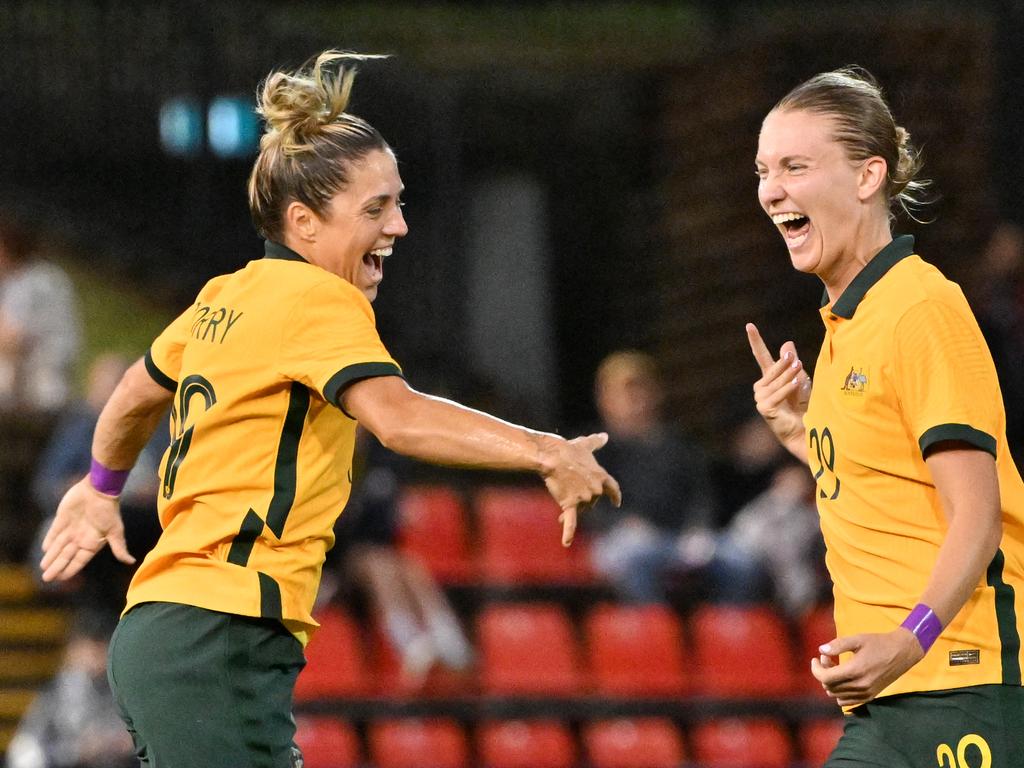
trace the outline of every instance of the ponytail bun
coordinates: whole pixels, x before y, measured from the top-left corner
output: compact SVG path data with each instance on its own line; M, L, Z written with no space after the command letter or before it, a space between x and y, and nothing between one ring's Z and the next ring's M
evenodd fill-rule
M923 166L923 162L920 151L912 144L909 132L901 126L896 125L895 130L897 149L897 158L896 167L889 172L889 198L901 207L906 214L916 221L918 220L914 214L914 209L919 208L926 203L924 194L931 183L927 180L918 180L917 178Z
M266 120L266 132L261 142L261 148L268 144L276 143L287 156L308 149L310 140L343 114L349 102L356 71L354 67L343 64L335 68L329 66L337 62L351 62L383 57L330 50L320 54L310 67L294 73L276 72L269 76L263 84L258 95L257 112Z

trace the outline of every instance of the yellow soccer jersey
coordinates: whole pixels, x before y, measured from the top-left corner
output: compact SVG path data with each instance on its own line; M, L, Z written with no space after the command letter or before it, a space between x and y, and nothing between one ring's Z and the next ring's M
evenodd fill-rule
M146 358L147 369L155 381L174 391L171 421L171 444L162 461L159 512L163 532L158 543L141 564L129 588L126 609L145 601L175 602L242 615L280 618L304 641L316 623L310 614L319 584L324 554L333 544L332 527L349 496L356 422L342 411L336 399L345 386L358 379L402 373L378 337L370 302L351 283L307 262L284 246L268 241L265 258L206 283L194 303L155 340Z
M1010 456L1005 439L1005 415L994 366L981 333L960 288L913 253L913 237L896 238L864 268L835 303L821 308L826 331L815 369L812 394L805 420L810 466L816 480L821 526L827 548L826 563L834 583L835 615L839 635L888 632L899 626L924 591L948 526L925 460L929 448L944 440L960 440L996 456L1004 526L1000 549L968 601L921 662L883 691L882 695L938 690L992 683L1021 684L1020 618L1024 613L1024 486Z

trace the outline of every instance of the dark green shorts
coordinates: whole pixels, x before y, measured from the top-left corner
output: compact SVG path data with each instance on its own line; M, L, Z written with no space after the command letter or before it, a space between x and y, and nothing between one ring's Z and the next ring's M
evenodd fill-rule
M1018 768L1024 765L1024 688L994 684L941 691L884 697L857 708L846 719L842 737L824 768Z
M294 741L295 725L291 714L293 686L305 660L301 645L279 621L221 613L184 605L155 602L135 606L120 622L111 639L108 675L119 709L134 740L142 764L151 768L291 768L302 763Z

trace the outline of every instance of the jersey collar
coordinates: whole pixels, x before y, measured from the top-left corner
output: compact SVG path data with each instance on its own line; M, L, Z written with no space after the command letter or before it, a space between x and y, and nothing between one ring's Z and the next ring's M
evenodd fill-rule
M265 258L270 259L276 259L292 261L306 262L306 259L291 249L284 245L271 240L265 240Z
M897 263L914 252L914 237L910 235L903 235L895 238L886 246L857 274L832 307L831 313L845 319L851 319L866 293ZM822 307L828 304L827 290L823 296Z

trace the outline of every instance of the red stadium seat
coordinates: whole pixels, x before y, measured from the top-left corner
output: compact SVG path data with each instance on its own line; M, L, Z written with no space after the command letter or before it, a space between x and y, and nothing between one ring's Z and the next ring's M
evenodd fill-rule
M588 648L591 674L597 691L606 695L633 697L673 696L683 693L688 686L684 668L684 650L681 627L675 613L663 606L633 606L606 604L593 609L587 617L584 626L586 643Z
M789 737L781 724L773 719L725 719L701 724L691 731L695 761L705 768L788 768L793 758Z
M469 582L474 576L466 524L466 513L461 497L449 488L438 486L413 486L404 490L398 503L399 521L398 531L399 547L403 552L418 559L438 581L447 584L459 584Z
M576 761L576 749L570 732L563 723L552 721L530 721L515 720L483 724L478 732L478 746L481 765L485 768L573 768Z
M577 540L571 548L561 546L561 525L558 521L560 509L544 489L502 488L495 487L483 490L477 494L475 502L480 536L480 575L485 582L493 584L531 583L588 584L596 579L590 564L589 552L583 540Z
M300 717L296 718L296 731L295 740L303 754L303 764L305 768L356 768L362 764L358 737L351 725L333 718L323 717Z
M298 677L295 689L295 700L300 702L323 698L360 696L368 692L369 686L359 629L353 620L341 609L329 605L317 617L320 626L305 649L307 664Z
M789 633L783 619L767 606L743 606L703 605L690 618L696 664L697 685L702 692L711 696L764 698L790 695L794 692L795 678Z
M819 646L834 639L836 635L832 605L818 606L800 619L800 662L806 672L799 675L802 688L809 692L819 695L823 698L828 698L821 685L810 671L810 660L819 655Z
M477 634L480 659L480 681L483 692L494 695L572 696L580 693L584 679L579 667L579 656L570 620L562 608L552 603L489 605L477 617Z
M582 736L589 763L594 768L678 768L685 760L685 753L679 731L671 721L663 718L637 718L594 722L584 726Z
M812 768L817 768L825 763L838 742L844 728L844 717L833 717L832 718L812 720L803 723L799 728L798 737L801 751L805 763Z
M469 762L467 742L462 728L456 721L442 719L408 719L379 721L371 724L368 730L368 736L372 763L378 768L467 768Z
M374 621L368 636L370 642L369 665L375 685L374 692L384 696L395 697L413 696L431 698L456 696L466 693L471 684L471 676L469 672L461 673L450 670L437 663L426 673L425 677L411 677L403 671L401 658L378 621Z

